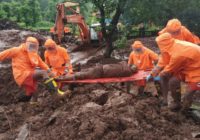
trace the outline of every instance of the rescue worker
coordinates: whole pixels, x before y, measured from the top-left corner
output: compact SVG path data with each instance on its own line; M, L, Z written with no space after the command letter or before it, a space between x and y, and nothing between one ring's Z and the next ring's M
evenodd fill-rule
M182 81L180 80L185 81L188 85L188 92L185 97L183 101L183 105L184 109L188 108L191 104L192 100L192 97L196 90L200 90L200 85L199 87L200 79L200 63L199 59L200 53L200 47L197 45L189 42L177 40L172 37L169 33L165 33L156 38L156 41L160 49L161 53L161 54L168 53L170 57L169 56L168 62L160 73L161 79L163 79L162 85L171 91L172 96L175 102L168 107L172 110L179 110L181 107L181 94L179 90L178 91L176 90L180 88L180 82L176 82L177 80ZM180 76L181 73L181 78L177 78L175 81L170 77L176 77ZM169 93L164 93L167 94Z
M180 21L177 19L173 19L169 20L165 28L159 32L159 35L166 33L169 33L171 36L172 37L179 40L187 41L189 42L198 44L199 42L199 38L191 33L186 27L182 26ZM153 69L150 75L148 76L147 77L147 81L153 77L157 76L162 69L168 64L171 56L166 52L161 52L161 54L159 58L159 60L157 64ZM177 87L176 91L179 92L181 92L181 89L180 80L183 78L180 73L179 75L175 77L173 75L170 79L172 85L173 82ZM162 92L161 93L163 94L162 105L167 105L167 97L166 97L168 92L168 88L167 86L163 86L162 88ZM161 82L162 84L163 80L165 81L166 80L161 78ZM177 84L179 81L179 85Z
M160 35L167 32L171 34L173 38L180 40L191 42L197 44L199 42L199 38L191 33L185 26L182 26L181 22L177 19L172 19L170 20L169 20L165 28L161 30L158 34Z
M135 41L132 45L132 47L133 51L131 53L129 57L128 64L130 67L134 67L139 70L150 71L154 66L154 64L156 64L158 60L158 55L154 52L151 50L147 48L139 41ZM144 88L146 84L146 81L144 80L140 81L139 81L135 84L139 86L138 91L139 94L143 94L144 92ZM159 85L156 81L156 87L158 90L159 86ZM159 93L159 90L158 91Z
M55 43L52 39L47 39L44 45L46 49L45 54L45 61L47 65L51 68L53 73L56 75L54 76L59 76L65 74L71 74L73 73L72 66L70 62L70 56L68 54L66 49L62 47L61 47Z
M37 85L37 81L39 80L48 78L48 74L50 71L49 67L44 63L38 54L38 52L39 44L37 39L33 37L28 37L26 40L26 42L21 44L19 47L14 47L6 50L0 53L0 61L6 60L7 59L11 59L12 61L12 66L14 78L16 82L19 86L24 88L26 92L26 95L22 94L19 98L19 101L29 101L33 95L36 95ZM37 69L36 69L36 67L39 67L43 70Z

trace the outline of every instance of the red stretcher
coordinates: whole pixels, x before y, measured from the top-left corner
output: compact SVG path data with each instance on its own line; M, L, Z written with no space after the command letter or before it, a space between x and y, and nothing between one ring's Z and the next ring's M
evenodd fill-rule
M138 71L139 72L133 74L132 76L126 77L122 77L106 78L91 79L77 80L67 81L59 80L61 81L57 80L56 81L56 82L62 85L73 83L81 83L90 84L105 83L111 83L126 82L137 81L144 80L147 76L148 75L150 74L150 71L145 71L142 70Z

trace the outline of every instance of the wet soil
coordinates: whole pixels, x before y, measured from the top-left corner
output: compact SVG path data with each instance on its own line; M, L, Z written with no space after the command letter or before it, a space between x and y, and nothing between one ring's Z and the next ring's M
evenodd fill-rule
M11 68L9 66L5 68L0 68L0 132L0 140L12 140L23 137L29 140L94 140L92 139L98 140L102 139L107 140L180 140L195 140L192 135L200 131L200 126L191 119L186 117L182 114L169 111L166 107L160 106L160 101L158 98L151 96L133 96L135 95L125 93L125 87L117 83L101 85L101 84L79 85L75 88L71 97L65 96L60 96L54 93L50 93L44 89L42 83L39 87L38 94L39 92L38 104L21 103L17 101L18 96L23 93L23 90L18 87L14 81ZM94 57L87 61L82 67L85 68L101 63L113 63L127 58L130 51L128 44L127 47L123 49L119 49L116 53L120 54L121 52L123 57L107 59L103 59L100 52L103 50L97 51L94 55ZM11 46L17 42L20 43L18 35L16 35L17 38L6 38L2 40L7 44L6 47ZM142 39L145 45L154 48L154 38L147 38ZM152 87L151 85L145 90L149 91ZM130 44L134 41L130 40ZM92 52L96 50L89 50ZM13 41L8 40L13 39Z
M19 25L18 27L17 23L15 23L15 22L4 19L0 19L0 30L14 29L19 29Z

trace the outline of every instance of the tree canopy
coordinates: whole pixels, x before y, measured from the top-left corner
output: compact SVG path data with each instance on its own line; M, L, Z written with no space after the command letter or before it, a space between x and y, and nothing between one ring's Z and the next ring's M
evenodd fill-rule
M170 18L178 18L182 23L190 28L194 32L199 33L200 31L199 23L200 23L200 0L164 0L160 1L156 0L124 0L127 1L127 5L124 10L124 11L120 17L120 21L126 24L136 25L142 23L153 23L157 26L164 26ZM54 23L56 12L55 7L57 3L63 2L66 0L1 0L0 5L0 18L5 18L24 23L28 26L34 26L38 23L43 22L47 22ZM97 8L102 4L105 9L105 17L108 18L113 16L117 4L119 0L74 0L75 2L79 2L81 5L81 12L85 17L88 23L90 23L92 17L91 12L97 12L101 9ZM122 2L120 6L124 6Z

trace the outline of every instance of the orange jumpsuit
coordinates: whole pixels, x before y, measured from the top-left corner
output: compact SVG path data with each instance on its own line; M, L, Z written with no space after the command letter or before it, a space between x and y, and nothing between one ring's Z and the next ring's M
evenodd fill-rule
M175 32L176 30L180 30L179 34L174 35L172 34L170 35L174 38L180 40L191 42L197 44L199 44L199 38L191 33L187 28L181 25L180 21L176 19L171 19L173 20L169 20L166 27L162 30L159 32L159 36L160 35L164 33L171 32ZM161 55L158 62L157 66L155 67L155 71L152 71L152 75L156 75L169 63L170 57L169 53L166 52L164 53L161 52ZM178 76L179 78L182 76Z
M50 47L48 46L55 47L55 51L50 51L46 50L45 53L45 60L46 64L50 66L52 69L53 73L57 76L59 76L65 74L66 67L68 70L68 74L73 73L72 66L70 62L70 56L68 54L66 49L57 45L56 45L54 41L50 39L48 39L45 43L45 47L49 48L47 47Z
M170 35L168 34L163 34L163 36L161 36L156 39L158 44L161 51L162 52L167 52L171 55L169 63L165 66L165 67L161 73L165 73L165 72L174 74L176 75L180 73L183 74L187 83L199 83L200 81L200 63L199 59L200 53L200 48L199 46L189 42L177 40L170 38Z
M143 51L142 53L137 53L134 51L132 51L129 57L128 64L130 65L132 64L136 66L138 68L136 69L143 70L150 70L154 67L153 62L157 61L158 59L158 55L156 53L149 49L145 47L141 44L141 47ZM134 48L135 48L134 44L133 47Z
M179 33L175 34L171 34L173 38L180 40L186 41L194 43L196 43L198 39L198 37L194 35L184 26L182 26L180 21L176 19L172 19L170 20L169 20L165 28L161 30L158 34L161 35L161 34L169 32L169 33L171 32L175 32L179 30Z
M180 34L176 35L172 35L172 37L176 39L190 42L195 43L196 43L195 39L196 40L194 36L185 26L181 26ZM165 28L159 32L159 36L160 35L167 32L167 29Z
M33 77L32 77L36 67L39 67L45 70L48 70L48 66L45 64L37 53L31 53L27 51L26 46L25 44L22 44L18 47L14 47L6 50L0 53L0 61L2 61L6 59L12 59L12 66L14 78L18 85L21 86L25 85L26 93L28 95L29 95L35 91L36 89L35 81L33 81Z
M133 50L135 48L141 48L142 50L141 54L134 51L132 51L129 57L128 64L130 65L134 65L138 68L136 69L143 70L152 70L153 66L154 68L153 62L159 61L158 60L158 55L156 53L149 49L144 46L143 45L140 41L135 41L133 45L132 46ZM138 84L141 85L145 85L145 83L143 84Z

